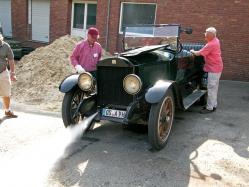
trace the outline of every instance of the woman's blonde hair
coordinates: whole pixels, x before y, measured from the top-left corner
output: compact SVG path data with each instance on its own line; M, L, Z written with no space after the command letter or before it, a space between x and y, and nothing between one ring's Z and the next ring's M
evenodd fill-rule
M216 29L214 27L210 27L206 29L206 32L209 32L212 33L215 37L217 32Z

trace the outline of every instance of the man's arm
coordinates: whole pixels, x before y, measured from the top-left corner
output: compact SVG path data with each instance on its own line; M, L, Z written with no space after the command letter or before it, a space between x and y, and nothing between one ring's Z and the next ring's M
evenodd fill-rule
M79 65L79 53L80 49L79 51L79 45L76 45L76 46L73 51L70 57L71 64L75 67L77 65Z
M74 67L77 73L81 73L85 72L85 70L79 63L80 47L79 43L74 49L72 55L70 57L71 63Z
M189 51L196 56L207 56L211 52L213 47L208 42L203 48L198 51L196 51L192 49Z
M14 60L12 59L8 61L10 68L10 73L15 73L15 67Z
M103 50L104 50L101 46L100 51L98 57L98 61L100 61L103 55Z
M10 46L8 45L7 57L10 68L10 75L11 81L16 81L15 68L14 55L12 50Z
M196 51L192 49L189 51L196 56L200 56L200 54L201 56L200 51Z
M11 81L16 81L15 68L15 64L14 59L12 59L8 61L10 66L10 75Z

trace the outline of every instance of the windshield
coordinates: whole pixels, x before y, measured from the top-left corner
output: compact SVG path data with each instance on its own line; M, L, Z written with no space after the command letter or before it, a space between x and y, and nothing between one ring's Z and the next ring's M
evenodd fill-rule
M178 43L177 43L179 35L180 25L148 25L142 26L144 25L139 25L137 26L126 26L123 33L124 39L123 44L124 50L127 50L150 45L153 45L168 44L170 49L173 50L177 50L177 47Z

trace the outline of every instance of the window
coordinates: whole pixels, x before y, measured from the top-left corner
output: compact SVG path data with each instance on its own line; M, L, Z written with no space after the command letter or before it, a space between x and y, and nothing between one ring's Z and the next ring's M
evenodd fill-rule
M88 7L87 14L88 12L87 17L87 28L89 28L96 25L96 14L97 8L96 4L88 4L88 5L87 9Z
M154 24L155 20L156 6L156 4L142 4L126 3L122 3L121 6L123 7L121 7L120 32L122 32L124 28L122 27L125 25L144 24Z
M96 24L96 14L97 4L83 3L74 3L73 14L73 28L76 29L88 29L89 27L97 25Z
M74 15L73 28L82 29L83 29L84 23L84 14L85 4L75 3L74 6Z

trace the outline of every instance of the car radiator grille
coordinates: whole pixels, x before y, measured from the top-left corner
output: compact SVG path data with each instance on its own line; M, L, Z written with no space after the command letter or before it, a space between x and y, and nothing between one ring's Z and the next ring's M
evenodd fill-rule
M126 93L124 89L123 88L123 80L125 76L132 73L132 68L130 67L111 67L106 66L102 67L98 67L97 73L97 77L98 101L98 105L100 106L113 105L128 106L133 100L133 96Z

